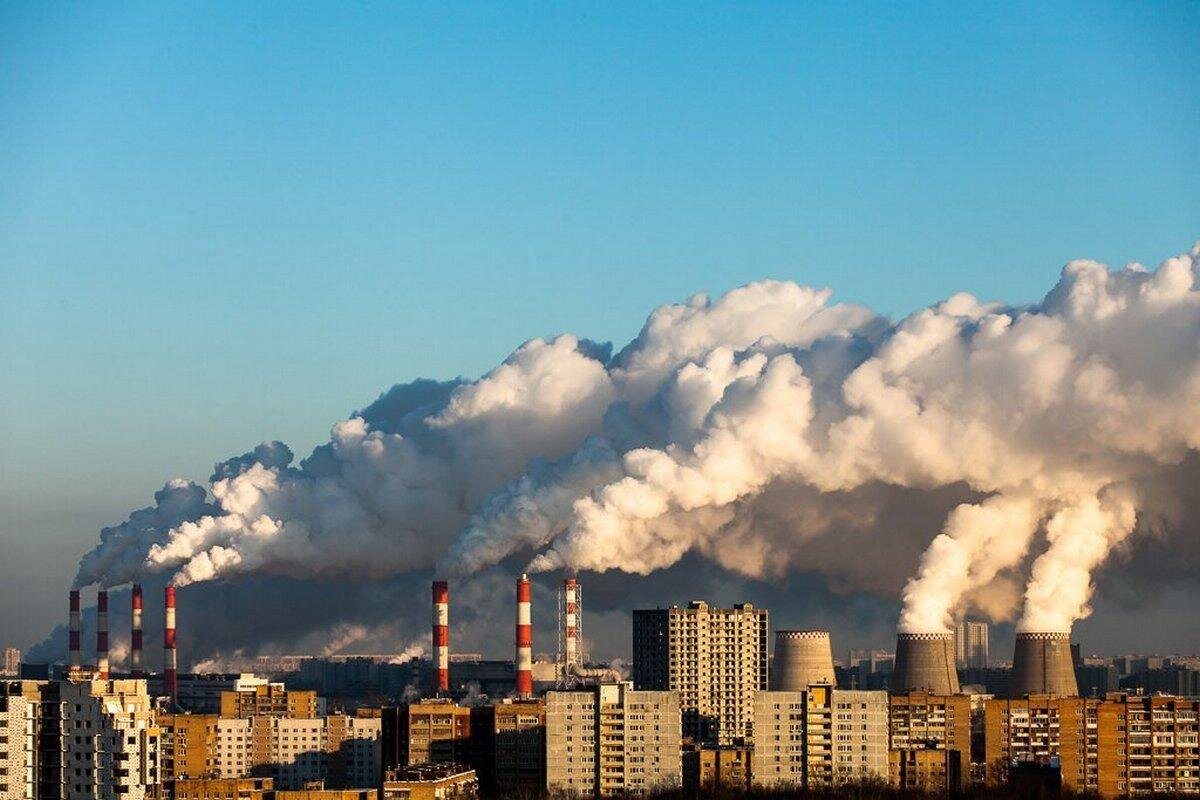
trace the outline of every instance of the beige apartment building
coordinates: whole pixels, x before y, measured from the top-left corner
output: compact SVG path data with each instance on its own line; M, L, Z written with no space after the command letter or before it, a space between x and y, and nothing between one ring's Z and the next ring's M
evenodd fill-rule
M158 797L161 789L159 733L151 700L144 680L137 679L77 681L58 682L58 697L61 710L62 796L64 800L151 800Z
M814 685L803 691L766 691L757 693L755 702L752 770L753 784L769 788L800 787L813 788L867 780L885 780L888 773L888 704L886 691L837 690L827 685Z
M678 697L674 692L634 690L631 683L605 683L577 691L551 691L546 694L546 785L552 794L599 795L603 796L637 794L656 789L680 786L682 781L681 744L681 713Z
M893 785L935 791L955 791L965 787L970 773L972 722L971 696L963 694L946 695L917 691L889 696L889 747L893 752L889 759L889 780ZM911 755L915 751L946 751L954 755Z
M730 609L716 609L701 601L694 601L685 607L633 611L633 684L638 690L671 691L678 693L683 717L683 735L695 741L728 745L744 742L752 735L755 692L768 689L768 611L748 604L739 604Z
M35 800L37 785L37 755L42 683L33 681L0 681L0 800Z
M242 687L220 692L219 716L229 718L247 718L255 716L271 716L301 718L314 718L319 717L318 698L316 691L302 690L287 690L282 682Z

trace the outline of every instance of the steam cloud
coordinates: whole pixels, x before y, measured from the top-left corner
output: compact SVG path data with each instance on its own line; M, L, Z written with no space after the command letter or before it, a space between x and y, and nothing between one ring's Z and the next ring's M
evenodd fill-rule
M942 631L968 606L1027 630L1064 630L1088 613L1095 570L1136 531L1146 511L1146 482L1181 463L1200 440L1200 245L1153 270L1135 264L1116 271L1091 261L1072 261L1040 304L1013 308L960 294L894 323L860 306L829 303L830 292L783 282L754 282L712 301L702 296L654 310L637 338L613 357L610 347L568 335L529 341L480 380L401 384L332 429L330 440L294 467L289 448L273 441L217 466L209 489L174 479L123 524L102 531L100 544L82 559L76 584L112 586L153 575L180 584L251 577L385 581L418 573L469 576L516 557L534 569L650 574L693 554L737 575L771 579L795 570L819 571L853 586L875 588L849 556L837 558L837 537L870 531L875 549L912 545L897 531L892 542L881 510L897 498L960 498L953 510L919 540L925 552L903 591L902 630ZM1156 508L1168 503L1159 484L1151 494Z

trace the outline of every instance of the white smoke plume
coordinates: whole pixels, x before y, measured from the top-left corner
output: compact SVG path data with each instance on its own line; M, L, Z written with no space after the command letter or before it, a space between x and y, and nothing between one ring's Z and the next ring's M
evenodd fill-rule
M867 582L848 562L821 558L846 527L879 530L886 490L971 497L924 537L929 547L905 590L901 626L907 630L943 630L966 603L1004 620L1017 615L1014 587L1025 585L1023 628L1062 629L1088 613L1093 571L1137 529L1140 508L1135 484L1184 459L1200 439L1200 246L1151 270L1136 264L1114 271L1092 261L1073 261L1041 303L1015 308L958 295L894 323L860 306L829 304L830 293L780 281L749 284L712 301L702 296L654 310L639 336L615 357L603 346L569 335L529 341L480 380L401 385L332 429L331 439L296 467L286 446L271 442L217 467L209 491L179 480L166 485L154 505L102 534L101 544L81 562L78 584L118 585L140 575L169 573L177 585L247 575L379 580L433 569L447 575L469 575L512 556L532 559L532 568L651 573L696 552L735 573L768 579L790 570L837 571L841 580Z

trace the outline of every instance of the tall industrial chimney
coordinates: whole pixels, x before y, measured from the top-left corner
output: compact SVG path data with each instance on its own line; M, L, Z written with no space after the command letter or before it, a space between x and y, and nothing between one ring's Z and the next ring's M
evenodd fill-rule
M433 653L434 683L433 688L434 694L439 696L449 692L449 590L447 581L433 581L432 586L432 627L431 632Z
M825 630L776 630L774 657L771 675L771 689L778 691L804 691L809 685L826 684L836 687L836 677L834 672L830 633Z
M1079 695L1071 651L1069 632L1017 632L1016 637L1012 674L1010 680L1010 697L1019 698L1028 694L1043 693L1066 697Z
M953 633L899 633L890 690L897 694L915 690L944 695L957 694L960 690L955 664Z
M110 672L109 667L108 618L108 594L106 590L100 589L97 595L97 632L96 637L97 675L100 680L108 680Z
M142 673L143 629L143 599L142 588L140 584L136 583L132 585L131 598L131 632L130 671L136 676Z
M80 603L80 592L73 588L70 592L69 607L69 666L74 669L80 668L82 664L81 651L81 626Z
M164 593L165 605L163 680L165 693L173 702L177 701L178 686L177 671L176 630L176 594L174 586L167 586Z
M533 691L532 668L531 586L527 575L522 574L517 584L516 654L516 690L519 697L526 698L532 697Z
M563 680L569 680L573 668L580 665L579 639L580 631L580 616L581 612L578 580L573 577L569 577L564 580L563 595L563 619L564 631L563 666Z

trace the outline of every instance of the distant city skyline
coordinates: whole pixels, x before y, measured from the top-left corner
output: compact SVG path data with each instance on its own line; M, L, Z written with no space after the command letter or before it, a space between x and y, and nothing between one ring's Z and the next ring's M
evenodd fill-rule
M1155 266L1193 246L1200 205L1191 177L1200 172L1198 9L1194 4L973 8L938 6L730 9L717 5L611 6L584 22L565 9L498 10L420 4L351 16L281 7L141 10L89 4L60 7L9 5L0 11L0 103L7 112L0 121L0 435L0 646L35 647L66 622L65 589L102 529L149 505L169 477L206 483L214 465L276 439L304 460L336 424L398 383L484 374L529 339L567 333L623 348L655 308L771 277L834 290L831 303L861 303L894 320L962 292L1013 305L1039 302L1071 258ZM697 581L714 603L751 602L775 609L773 623L831 627L837 647L891 646L903 578L870 579L896 561L879 554L833 578L796 569L779 578L748 578L696 554L649 577L593 576L590 633L598 654L628 654L623 621L634 606L687 602ZM1187 571L1196 547L1145 540L1098 569L1094 612L1074 629L1087 650L1200 650L1190 612L1200 585L1185 573L1161 582L1152 564ZM279 632L271 650L319 649L335 631L377 630L402 650L414 634L386 624L410 606L427 578L295 586L286 570L266 571L262 585L196 586L187 589L216 618L264 593L263 613L326 609L335 594L360 614ZM928 543L965 493L950 487L921 500L906 494L876 500L883 515L903 506ZM483 650L491 629L482 614L462 629L470 648ZM535 579L535 604L548 619L551 579ZM991 626L992 655L1011 646L1011 626ZM635 421L610 417L612 441L637 435ZM915 568L920 546L899 560ZM535 620L534 645L550 631Z

